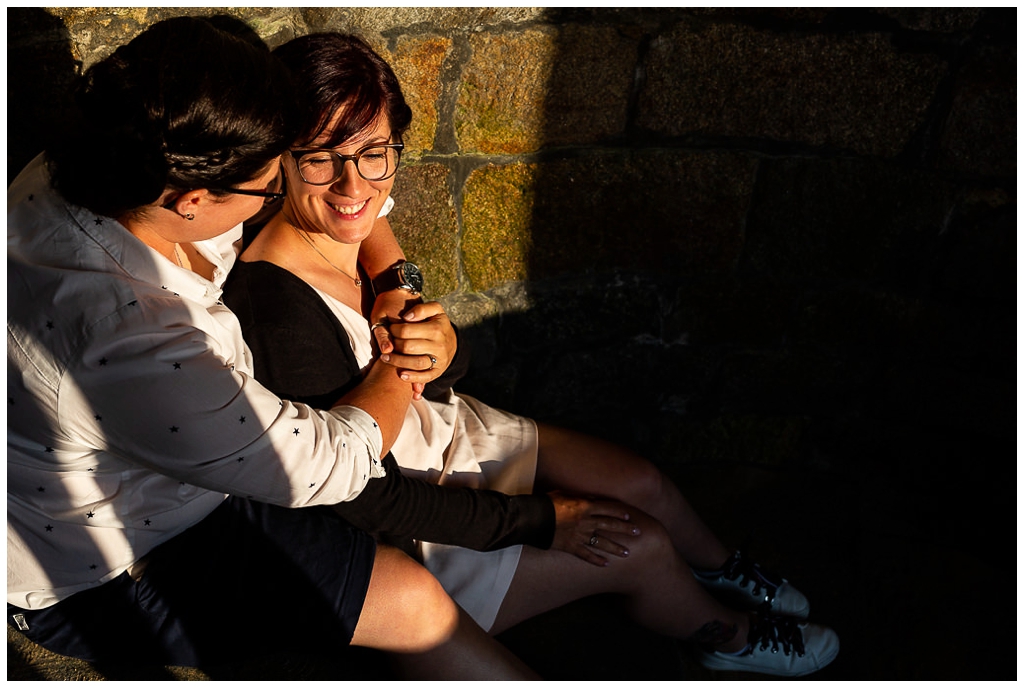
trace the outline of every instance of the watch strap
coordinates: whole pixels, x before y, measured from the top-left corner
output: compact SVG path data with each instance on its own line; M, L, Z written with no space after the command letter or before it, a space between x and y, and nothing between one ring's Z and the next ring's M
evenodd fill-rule
M403 266L407 261L402 260L398 262L378 275L372 282L374 293L378 295L386 291L399 288L404 288L415 293L419 293L406 280L404 275Z

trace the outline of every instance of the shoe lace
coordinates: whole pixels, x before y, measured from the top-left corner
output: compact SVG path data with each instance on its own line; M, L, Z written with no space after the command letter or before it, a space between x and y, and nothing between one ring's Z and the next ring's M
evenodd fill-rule
M770 604L781 582L776 582L778 579L764 571L758 564L747 558L740 552L735 552L727 562L723 570L723 577L731 581L735 581L739 578L740 587L746 587L748 583L753 583L753 595L760 595L762 590L764 591L764 602Z
M799 621L791 617L773 616L762 614L756 614L751 616L751 624L748 636L748 642L751 652L760 645L760 651L765 651L771 646L771 653L777 653L781 644L784 654L788 655L792 652L801 657L805 654L805 650L802 633L799 627Z

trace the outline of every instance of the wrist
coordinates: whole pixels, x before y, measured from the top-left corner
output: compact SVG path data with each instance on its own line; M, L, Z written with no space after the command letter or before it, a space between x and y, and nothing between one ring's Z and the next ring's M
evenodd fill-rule
M398 289L414 296L419 296L423 289L423 276L418 266L406 260L399 260L389 268L385 270L371 280L375 296L387 291Z

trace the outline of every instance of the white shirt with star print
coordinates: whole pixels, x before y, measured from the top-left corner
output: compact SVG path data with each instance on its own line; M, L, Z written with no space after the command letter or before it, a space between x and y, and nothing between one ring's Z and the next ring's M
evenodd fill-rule
M78 591L110 581L155 547L206 517L230 494L289 507L336 503L354 498L370 479L380 476L381 433L369 414L350 405L323 412L280 399L253 380L251 358L234 315L219 301L221 286L234 260L241 225L219 238L193 244L215 267L213 282L177 266L134 237L116 221L67 204L51 187L40 155L8 189L8 602L25 609L45 608Z

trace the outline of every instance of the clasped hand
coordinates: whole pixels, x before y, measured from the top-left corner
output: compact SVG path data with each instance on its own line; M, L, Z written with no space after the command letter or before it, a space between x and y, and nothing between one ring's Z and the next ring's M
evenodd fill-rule
M424 386L438 377L447 369L454 357L457 349L457 337L443 306L437 302L425 302L400 290L392 290L378 295L371 313L372 332L381 355L380 360L397 368L401 378L413 384L414 398L421 399Z
M640 535L640 529L630 522L629 507L619 501L583 497L555 491L549 494L555 506L556 528L552 548L568 552L596 566L606 566L608 562L607 555L623 558L629 556L629 542Z

